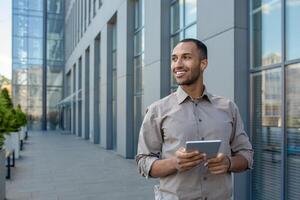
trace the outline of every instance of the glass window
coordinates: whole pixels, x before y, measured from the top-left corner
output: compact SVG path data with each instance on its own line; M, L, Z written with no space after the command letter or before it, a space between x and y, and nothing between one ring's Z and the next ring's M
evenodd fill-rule
M93 16L97 15L96 14L96 7L97 9L96 4L97 0L93 0Z
M91 9L91 0L88 1L88 7L89 5L88 10L88 15L89 25L91 22L91 14L92 16Z
M63 0L48 0L47 3L48 3L47 8L48 15L50 13L59 14L63 14L64 7L63 9L64 4Z
M171 46L170 47L172 53L173 48L176 46L179 41L185 38L197 38L197 27L196 23L197 15L197 0L175 0L177 1L172 1L171 6L171 43L170 41ZM172 92L176 90L178 86L177 85L175 78L174 78L172 73L170 73L170 91Z
M112 39L111 43L112 47L112 89L112 108L111 106L112 112L112 128L111 126L112 134L112 148L115 149L116 149L117 145L117 36L116 23L114 23L111 28L112 34L111 32Z
M183 0L178 1L178 0L172 5L171 6L171 33L174 33L181 29L184 25L183 24L183 8L184 10L183 4Z
M135 84L135 95L139 95L143 94L143 90L144 86L143 81L143 65L144 67L143 61L144 57L142 54L134 59L134 65L135 71L134 75L135 81L134 86Z
M197 1L195 0L185 0L185 25L189 25L195 22L197 17Z
M299 170L300 158L300 78L299 80L300 74L300 63L291 65L286 68L286 113L287 119L286 123L287 129L287 149L286 147L287 153L287 189L288 197L287 199L291 200L295 200L299 198L300 194L300 174Z
M84 32L86 30L87 24L87 10L88 12L87 5L87 1L86 0L82 0L84 1Z
M299 39L300 33L300 27L299 23L300 19L300 0L287 0L286 3L286 59L288 60L295 59L299 59L300 57L300 37Z
M134 41L135 55L143 53L144 49L144 31L143 29L141 30L136 33L135 33L134 37Z
M63 70L62 65L58 67L54 67L50 65L50 67L48 64L47 71L47 86L55 86L59 87L62 86L63 76ZM63 64L62 62L61 64ZM57 103L56 101L55 103Z
M18 58L22 60L26 59L28 54L27 47L28 43L27 45L27 39L25 38L18 37L14 37L13 42L13 57Z
M13 8L16 9L28 9L28 0L13 0Z
M41 39L33 39L29 38L28 41L28 57L38 59L43 59L43 40Z
M257 67L280 63L282 54L281 49L281 0L253 0L252 19L253 22L252 25L252 41L253 67Z
M30 37L34 37L41 38L43 37L43 18L39 17L28 17L29 26L28 31L30 33L28 33Z
M254 160L254 164L252 172L252 184L253 182L252 191L253 199L257 200L274 199L280 199L281 175L281 143L282 139L281 124L281 72L280 68L260 72L252 75L251 77L252 85L252 113L254 114L251 120L252 140L253 149L255 149Z
M196 29L197 27L195 23L194 25L193 25L189 27L185 30L185 38L197 38L197 34L196 36L197 30Z
M28 0L29 6L30 9L32 10L43 11L43 0Z
M143 101L144 87L143 77L144 65L144 0L135 0L135 10L134 14L135 18L134 43L134 95L134 109L133 107L134 115L134 133L133 135L134 139L134 143L133 154L136 154L137 149L136 149L138 141L139 130L141 125L141 123L144 117L144 105Z
M47 19L47 39L61 39L63 38L64 30L64 25L63 20L51 19Z
M23 15L14 15L13 20L13 35L17 36L24 37L28 35L28 17Z
M63 41L61 40L47 40L47 59L50 60L54 61L54 60L58 61L62 61L64 60L64 56Z

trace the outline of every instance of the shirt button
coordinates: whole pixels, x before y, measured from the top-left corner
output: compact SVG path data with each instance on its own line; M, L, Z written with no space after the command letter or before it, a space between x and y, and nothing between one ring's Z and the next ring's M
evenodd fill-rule
M201 122L202 121L199 117L199 122Z
M203 180L206 181L207 179L207 177L203 177Z

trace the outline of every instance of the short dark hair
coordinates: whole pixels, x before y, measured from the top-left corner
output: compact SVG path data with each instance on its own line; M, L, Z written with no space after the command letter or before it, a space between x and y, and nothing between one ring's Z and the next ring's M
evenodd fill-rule
M181 40L179 43L189 42L193 42L197 47L200 52L200 55L201 59L207 59L207 47L204 43L199 40L192 38L188 38Z

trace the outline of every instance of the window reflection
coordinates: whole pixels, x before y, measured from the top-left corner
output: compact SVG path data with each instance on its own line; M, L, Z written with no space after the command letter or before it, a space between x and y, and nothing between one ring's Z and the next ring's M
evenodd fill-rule
M295 59L299 59L300 57L300 37L299 39L300 32L300 28L299 24L300 18L300 0L287 0L286 3L286 56L287 60Z
M257 67L264 66L281 62L281 0L254 0L253 2L252 17L253 21L252 28L252 33L253 37L252 39L253 51L252 49L253 57L253 67Z
M297 64L286 67L286 101L287 123L286 121L287 127L287 136L288 140L287 149L287 161L288 187L287 185L288 191L288 199L297 199L300 194L299 190L300 186L300 182L294 180L300 180L299 166L300 162L300 78L299 80L300 74L300 64Z
M29 27L28 29L29 33L28 33L30 37L35 37L42 38L43 36L43 28L42 30L43 24L43 19L40 17L28 17Z
M255 74L251 76L252 84L252 97L253 117L251 121L252 139L253 148L255 149L254 160L255 160L252 172L253 172L252 179L253 185L252 189L253 199L257 200L272 199L280 199L281 151L281 143L282 139L281 128L281 120L280 116L281 112L281 73L280 69L274 69Z
M190 25L190 24L195 22L196 21L197 7L197 1L195 0L185 0L185 25Z
M197 28L196 24L197 14L197 1L195 0L176 0L171 3L171 17L170 15L171 21L171 43L170 41L171 46L170 47L172 53L173 48L176 46L179 41L185 38L197 38ZM174 78L172 73L170 73L170 91L172 92L176 90L178 86L177 85L175 78Z

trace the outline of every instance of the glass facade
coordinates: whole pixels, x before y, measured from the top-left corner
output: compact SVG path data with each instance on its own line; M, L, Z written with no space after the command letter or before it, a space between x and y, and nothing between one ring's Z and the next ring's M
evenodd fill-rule
M43 67L43 18L44 14L43 9L43 1L41 0L36 1L20 0L13 0L13 50L12 54L13 58L13 99L15 104L20 104L23 109L28 113L28 123L29 129L41 129L42 123L42 107L43 103L42 94L42 89L43 81L42 83Z
M299 12L300 4L300 0L288 0L284 1L276 0L252 0L250 8L251 18L250 34L251 56L250 76L251 80L251 138L255 152L254 157L254 164L252 172L252 200L268 199L281 200L285 199L294 200L299 199L300 177L300 173L298 169L300 161L300 125L299 94L300 90L298 86L300 74L300 55L299 51L300 43L298 22L300 18Z
M15 104L20 104L23 109L28 113L28 127L32 130L37 130L46 129L46 116L49 129L56 129L58 115L57 102L61 99L62 87L62 72L64 64L63 42L63 25L64 19L63 6L64 2L60 0L50 0L46 1L40 0L13 0L13 54L13 99ZM43 9L46 5L47 10ZM42 22L47 19L46 23ZM47 34L43 33L47 30ZM46 74L46 81L44 78ZM45 47L47 51L44 51Z
M197 27L196 23L197 17L197 0L172 0L171 3L171 17L170 15L171 23L171 43L170 41L171 47L171 52L180 40L187 38L197 38ZM173 76L172 71L171 74L171 79L170 77L171 83L171 92L175 91L177 89L177 85L176 81Z
M47 51L46 56L47 62L47 72L46 74L47 84L46 88L47 92L47 98L46 102L47 108L47 130L54 130L58 128L58 110L57 103L62 99L62 95L63 87L62 89L63 78L64 56L64 0L47 0L47 36L46 41Z
M134 43L134 147L135 145L134 151L134 155L136 155L136 149L138 141L138 137L141 124L144 117L144 86L143 82L144 60L144 0L136 0L135 3L135 10Z

